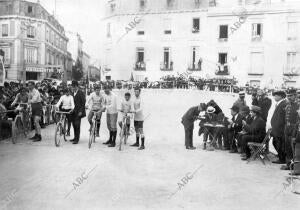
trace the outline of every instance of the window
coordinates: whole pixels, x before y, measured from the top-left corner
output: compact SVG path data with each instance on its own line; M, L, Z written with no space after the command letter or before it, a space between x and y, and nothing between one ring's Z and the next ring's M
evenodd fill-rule
M140 19L140 21L138 25L136 26L137 28L137 34L140 35L144 35L145 33L145 20L144 19Z
M285 69L285 73L292 74L299 74L300 72L297 72L300 70L296 68L299 68L299 66L297 66L297 52L288 52L287 55L287 68Z
M28 6L27 11L30 15L33 11L33 7L32 6Z
M216 73L218 75L229 75L229 70L227 62L227 53L219 53L218 63L218 67Z
M173 8L175 5L175 0L166 0L167 4L167 8Z
M164 19L164 34L171 34L172 33L171 26L171 19Z
M297 31L298 23L296 22L289 22L288 25L288 40L296 40L297 38Z
M199 47L192 47L191 50L191 62L188 69L191 70L201 70L202 60L199 55Z
M193 18L193 25L192 32L195 33L199 33L200 27L200 19L198 18Z
M111 23L107 23L107 36L108 38L111 37Z
M36 64L38 63L37 58L37 48L25 48L25 57L26 63L32 64Z
M195 8L199 8L201 3L201 1L199 0L194 0L195 2Z
M35 38L35 28L32 26L28 26L27 29L27 38Z
M227 53L219 53L219 60L218 58L219 64L223 65L226 64L227 64Z
M226 41L227 41L228 37L228 25L220 25L219 30L219 39Z
M262 24L258 23L254 23L253 25L252 23L252 39L253 41L258 40L260 40L262 36Z
M144 48L137 48L136 55L136 59L135 70L146 70L146 68L144 60Z
M143 31L138 31L137 34L140 35L144 35L146 33Z
M10 52L10 48L8 47L4 47L6 48L0 48L0 51L1 49L4 53L4 64L9 64L10 62L11 57Z
M139 6L140 10L144 10L146 7L146 0L140 0L139 2Z
M264 72L264 57L263 53L259 52L252 52L251 55L251 61L250 59L251 65L250 63L251 67L249 74L255 74L262 75Z
M2 37L7 37L8 35L8 24L2 24Z
M165 47L164 49L163 56L163 63L161 65L161 70L173 70L173 61L171 61L171 49L169 47Z

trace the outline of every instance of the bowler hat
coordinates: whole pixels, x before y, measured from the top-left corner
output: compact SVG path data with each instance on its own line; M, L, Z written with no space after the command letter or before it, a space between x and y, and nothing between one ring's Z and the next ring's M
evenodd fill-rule
M208 109L206 110L208 114L209 113L210 114L215 112L216 111L214 107L210 106L206 108Z
M235 105L234 104L231 108L231 110L236 111L234 112L239 112L239 107Z
M285 98L286 96L286 95L285 91L281 90L278 90L273 92L273 96L277 96L275 95L280 96L283 98Z
M79 86L78 81L72 81L72 86L77 86L78 87Z

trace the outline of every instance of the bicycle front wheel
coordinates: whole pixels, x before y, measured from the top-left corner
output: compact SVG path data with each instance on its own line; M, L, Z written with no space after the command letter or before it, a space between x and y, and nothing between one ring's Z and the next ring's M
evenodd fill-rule
M58 147L59 147L61 143L61 139L63 138L63 128L61 123L58 123L55 130L55 146Z
M91 129L89 138L88 147L90 149L93 142L95 142L95 126L92 126L92 129Z

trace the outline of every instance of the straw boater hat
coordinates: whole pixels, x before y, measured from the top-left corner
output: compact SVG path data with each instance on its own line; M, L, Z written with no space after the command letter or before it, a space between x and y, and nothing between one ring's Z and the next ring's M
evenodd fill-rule
M207 109L207 113L211 114L215 112L215 108L211 106L210 105Z

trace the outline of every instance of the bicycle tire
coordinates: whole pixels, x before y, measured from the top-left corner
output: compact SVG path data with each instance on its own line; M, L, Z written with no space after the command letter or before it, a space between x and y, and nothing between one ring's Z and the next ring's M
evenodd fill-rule
M62 126L60 122L59 122L56 127L55 132L55 146L58 147L60 146L62 131Z
M64 139L65 143L67 140L67 136L66 135L67 131L66 127L68 124L67 118L66 117L64 121L63 132Z
M95 128L93 124L91 131L90 132L90 133L88 145L89 150L90 149L92 144L95 140Z

